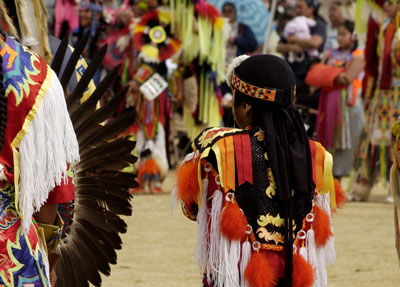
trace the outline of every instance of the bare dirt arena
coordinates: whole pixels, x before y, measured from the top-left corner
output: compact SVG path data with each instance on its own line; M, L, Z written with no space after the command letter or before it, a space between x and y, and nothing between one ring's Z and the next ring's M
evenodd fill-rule
M122 287L126 286L149 287L193 287L200 286L201 277L200 272L194 261L194 251L197 234L197 227L195 222L189 220L183 216L179 206L176 206L172 215L169 214L171 198L170 193L174 184L174 176L169 176L164 184L164 193L156 195L135 195L133 202L133 216L125 218L128 225L128 232L122 236L123 244L123 249L118 252L118 264L111 267L111 277L103 277L103 286ZM336 263L328 269L328 286L353 286L372 287L391 286L396 287L400 286L400 269L399 262L394 245L394 227L393 204L383 203L387 193L382 187L377 187L373 190L371 201L367 203L348 203L334 216L335 242L337 257Z

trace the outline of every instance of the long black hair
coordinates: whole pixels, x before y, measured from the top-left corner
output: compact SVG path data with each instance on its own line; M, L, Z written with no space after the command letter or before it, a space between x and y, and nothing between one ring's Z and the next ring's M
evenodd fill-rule
M315 20L319 19L323 22L326 23L326 20L319 14L319 10L321 5L318 0L303 0L306 2L307 6L314 9L313 11L313 15L315 19Z
M355 51L357 49L358 45L358 39L354 32L355 28L355 24L354 22L349 20L346 20L340 24L339 23L339 27L341 26L345 28L352 36L353 43L351 46L351 52Z
M288 105L284 106L268 101L254 98L235 90L234 107L247 102L252 107L253 115L253 126L264 130L264 142L277 188L277 192L281 203L281 213L285 218L286 233L285 250L285 286L291 286L293 251L293 201L292 190L296 191L295 196L307 198L308 205L305 209L307 214L311 209L315 185L313 179L312 162L309 142L303 122L299 113L291 103L295 93L295 77L290 67L285 61L278 57L270 55L257 55L248 58L235 68L236 75L242 80L248 83L259 87L279 89L283 91L283 97L287 97Z

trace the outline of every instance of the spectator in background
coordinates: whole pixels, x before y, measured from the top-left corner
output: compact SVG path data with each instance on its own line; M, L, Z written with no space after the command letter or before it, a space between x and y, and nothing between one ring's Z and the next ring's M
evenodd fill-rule
M239 23L237 20L237 13L236 6L230 2L225 2L222 8L222 13L223 17L227 18L229 22L230 26L230 30L229 37L227 43L227 64L235 57L244 54L252 53L257 50L258 44L254 34L250 28L250 27L243 23Z
M79 27L74 29L72 32L72 45L75 47L87 32L90 31L90 36L88 45L85 50L85 56L89 62L93 57L98 48L98 42L105 28L105 24L104 20L102 16L103 11L103 7L99 1L95 0L91 0L89 1L84 1L80 2L79 11Z
M236 7L233 3L229 2L225 2L222 7L222 13L223 17L228 19L230 27L229 37L226 44L226 60L227 66L232 60L232 59L243 54L249 54L254 52L257 50L258 44L255 36L250 27L243 23L239 23L237 20L237 12ZM221 85L221 89L223 96L222 104L224 111L223 118L224 126L229 127L233 127L234 125L233 114L232 116L231 105L232 97L231 90L224 81Z
M357 36L354 32L355 26L354 22L346 20L337 27L338 31L338 48L328 50L322 62L329 66L337 68L342 70L336 77L332 76L329 85L324 85L323 81L317 81L321 89L319 101L319 107L317 119L317 140L327 149L332 153L334 162L333 169L333 175L338 178L350 176L351 170L353 166L353 156L356 149L363 126L364 118L364 113L362 104L361 93L363 73L365 63L363 50L358 49L358 41ZM313 69L324 78L328 78L326 73ZM338 72L331 72L332 75Z
M293 35L286 38L282 37L277 49L280 53L284 54L287 61L291 51L295 54L296 61L289 63L295 75L296 81L296 103L308 108L312 108L316 109L318 106L318 95L310 95L309 89L305 82L305 78L312 62L318 57L313 57L305 51L315 49L319 53L323 52L324 43L326 39L326 22L319 16L318 12L320 5L317 0L298 0L296 4L296 16L304 16L314 20L315 24L310 30L311 38L307 39L302 39ZM309 122L307 119L307 124L311 126L309 133L310 136L313 131L313 126L315 126L315 116Z
M346 20L343 11L343 6L341 2L339 1L335 1L331 3L329 10L329 16L330 24L327 25L327 38L325 43L324 50L333 49L337 49L338 47L337 37L338 33L338 29L339 25L343 23Z

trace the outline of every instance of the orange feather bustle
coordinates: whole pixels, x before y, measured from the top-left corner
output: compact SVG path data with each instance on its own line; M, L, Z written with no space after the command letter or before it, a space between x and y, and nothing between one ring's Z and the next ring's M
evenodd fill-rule
M276 285L277 279L267 260L266 256L261 253L253 253L247 266L244 274L245 278L251 287L271 287Z
M329 217L326 212L319 207L320 206L315 205L313 209L314 216L313 227L315 234L315 242L318 247L320 247L324 246L329 238L329 237L333 235L330 228L330 221Z
M240 209L237 203L228 203L226 207L222 211L220 223L220 228L223 235L227 238L231 240L238 240L243 241L246 236L245 230L246 232L246 227L248 223L246 217Z
M336 204L337 208L342 208L344 204L346 201L346 197L345 193L342 188L339 181L336 179L334 180L335 190Z
M198 161L189 160L182 164L177 170L177 197L185 202L198 202L199 187L197 171L198 169Z
M293 267L292 286L295 287L308 287L312 286L314 282L313 269L311 265L300 255L298 254L294 254L293 257Z

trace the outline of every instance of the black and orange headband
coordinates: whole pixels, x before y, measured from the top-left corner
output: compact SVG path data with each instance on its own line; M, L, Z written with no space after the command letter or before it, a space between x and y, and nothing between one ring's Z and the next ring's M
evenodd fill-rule
M292 102L294 98L296 91L296 86L292 87L289 92L285 92L284 90L280 89L265 87L254 85L239 78L239 77L234 71L233 74L231 84L232 88L233 88L248 96L252 97L256 99L268 101L273 102L281 106L289 106Z

